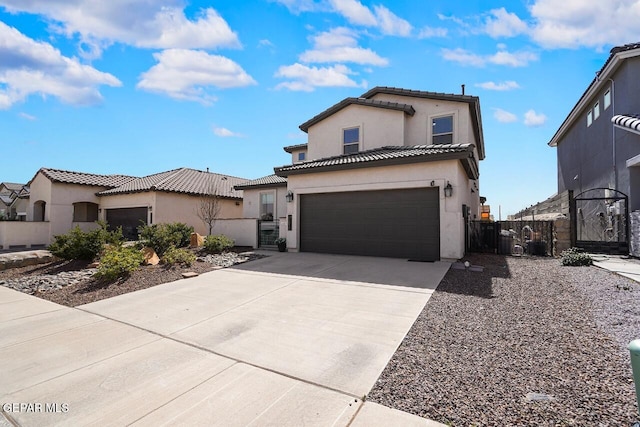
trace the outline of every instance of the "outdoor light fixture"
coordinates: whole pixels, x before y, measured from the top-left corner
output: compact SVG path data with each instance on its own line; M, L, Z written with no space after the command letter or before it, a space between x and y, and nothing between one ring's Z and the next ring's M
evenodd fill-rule
M447 184L444 188L444 193L445 197L451 197L452 195L452 191L453 189L450 183L451 182L447 182Z
M286 198L287 202L292 202L294 198L294 193L292 191L288 191L286 195Z

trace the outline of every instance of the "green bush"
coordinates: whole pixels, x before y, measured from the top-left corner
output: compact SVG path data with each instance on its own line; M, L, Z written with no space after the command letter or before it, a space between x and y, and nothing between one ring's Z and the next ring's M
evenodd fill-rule
M209 253L219 253L229 249L233 247L235 243L231 239L224 235L211 235L205 237L204 244L205 251Z
M74 259L92 261L102 252L105 244L120 245L124 239L121 227L114 231L107 231L107 224L103 222L98 222L100 227L92 231L84 232L77 226L64 235L54 236L54 241L48 248L53 255L68 260Z
M165 224L144 225L139 228L140 238L144 246L152 247L160 257L171 247L180 248L189 246L190 240L190 235L194 232L194 228L183 223L163 223Z
M162 263L168 265L181 264L189 266L196 261L196 255L192 252L186 249L180 248L171 247L166 250L161 260Z
M580 249L575 247L569 249L562 252L561 257L561 261L563 266L587 266L592 265L593 261L590 255L584 252Z
M100 260L95 277L108 281L113 281L121 277L127 276L132 272L138 269L144 260L144 254L134 247L112 246L108 246Z

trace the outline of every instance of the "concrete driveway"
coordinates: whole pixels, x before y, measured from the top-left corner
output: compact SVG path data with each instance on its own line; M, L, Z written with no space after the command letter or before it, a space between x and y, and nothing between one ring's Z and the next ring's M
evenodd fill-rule
M238 266L120 296L71 309L0 287L0 362L3 372L0 384L0 403L5 414L20 425L87 425L320 425L432 425L436 423L363 400L449 267L449 263L417 263L394 259L295 253L268 253L269 257Z

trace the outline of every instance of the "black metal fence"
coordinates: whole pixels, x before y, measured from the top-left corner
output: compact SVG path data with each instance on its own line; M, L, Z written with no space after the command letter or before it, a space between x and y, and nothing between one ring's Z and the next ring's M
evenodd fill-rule
M496 222L478 221L470 221L469 226L469 251L495 253L507 255L514 254L525 254L545 256L554 256L554 221L500 221Z

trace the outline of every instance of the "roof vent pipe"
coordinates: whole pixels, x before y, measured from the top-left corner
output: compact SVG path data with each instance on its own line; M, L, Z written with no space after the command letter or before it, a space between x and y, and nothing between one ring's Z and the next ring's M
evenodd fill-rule
M461 85L462 95L465 95L465 84L463 84Z
M207 173L209 173L209 167L207 167L206 170Z

